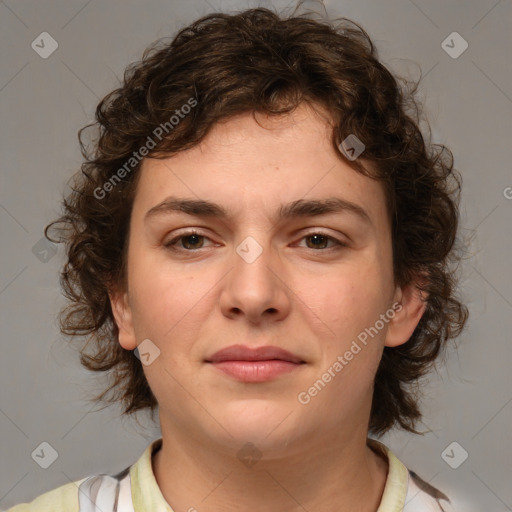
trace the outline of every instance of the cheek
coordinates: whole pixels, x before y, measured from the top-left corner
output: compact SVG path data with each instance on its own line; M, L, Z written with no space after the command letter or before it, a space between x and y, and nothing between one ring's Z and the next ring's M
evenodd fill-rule
M161 338L181 320L198 300L198 296L202 291L197 286L199 281L192 276L185 275L179 272L173 272L156 250L154 254L135 250L130 254L129 279L129 285L134 326L135 330L148 338L150 334L156 338Z
M322 349L320 368L325 369L331 367L336 361L338 356L347 355L347 366L338 375L344 374L333 387L346 386L348 376L357 381L365 382L369 385L379 364L388 323L383 324L379 319L389 308L392 295L391 283L389 275L390 270L384 267L385 262L376 256L358 259L358 264L350 265L323 277L316 287L308 287L303 301L314 314L310 319L321 329L311 329L320 338ZM322 322L317 322L315 317L320 318Z
M200 299L200 290L192 288L193 279L176 277L172 280L167 276L155 275L137 284L134 281L133 294L134 323L139 327L149 330L159 337L166 337L186 316Z
M138 340L149 338L158 346L163 354L171 345L173 349L173 360L178 361L185 357L199 335L201 329L215 305L215 295L218 291L219 280L223 275L213 270L200 270L197 265L186 268L185 264L179 268L170 264L163 254L134 251L130 267L129 283L134 329Z
M369 322L374 323L387 306L387 298L390 292L385 282L385 275L378 262L372 261L367 264L348 266L324 276L321 280L317 280L305 289L302 294L305 303L318 312L321 319L335 331L346 331L354 328L367 326Z

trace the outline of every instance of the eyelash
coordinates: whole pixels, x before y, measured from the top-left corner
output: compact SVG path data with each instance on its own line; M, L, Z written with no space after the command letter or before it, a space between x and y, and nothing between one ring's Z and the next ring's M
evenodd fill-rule
M163 245L164 247L172 251L179 252L187 252L189 253L198 252L205 247L190 250L183 248L178 248L176 244L180 240L189 236L196 235L208 239L208 237L195 230L191 230L181 234ZM337 245L334 247L319 249L310 248L306 247L306 249L317 252L338 250L349 245L340 240L322 231L313 231L302 236L301 240L315 235L319 235L326 238L330 241L334 242Z

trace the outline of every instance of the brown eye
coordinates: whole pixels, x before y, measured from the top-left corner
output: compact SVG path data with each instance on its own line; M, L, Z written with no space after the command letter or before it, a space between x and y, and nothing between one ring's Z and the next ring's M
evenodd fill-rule
M202 246L203 245L199 243L203 237L201 235L193 234L183 236L179 238L182 239L182 244L183 248L190 249L196 249L201 247L197 247L197 245L201 245Z
M308 245L309 248L320 249L326 248L327 243L329 242L329 238L321 234L312 234L314 235L309 235L304 238L307 240L311 240L311 245Z
M191 252L201 249L205 247L204 240L210 240L206 236L201 234L194 231L186 232L176 237L163 245L170 250L176 251Z
M303 239L306 240L306 244L307 248L315 250L321 250L325 249L329 250L348 246L345 243L333 237L321 232L315 232L304 236ZM327 246L329 243L333 244L329 247Z

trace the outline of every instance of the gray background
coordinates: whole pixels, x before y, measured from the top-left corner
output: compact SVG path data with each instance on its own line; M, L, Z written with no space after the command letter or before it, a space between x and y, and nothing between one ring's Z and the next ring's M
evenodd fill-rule
M126 65L140 57L145 47L156 38L171 35L180 27L209 12L272 5L268 2L205 0L187 1L80 0L66 1L7 0L0 3L0 120L1 167L0 222L2 241L0 287L0 306L2 337L2 369L0 373L0 508L4 509L63 484L94 473L119 471L136 460L150 441L160 435L157 427L146 427L148 416L139 415L140 425L129 419L122 419L116 406L94 413L85 397L102 386L98 376L81 369L76 353L58 332L56 316L62 302L57 275L64 258L61 245L55 254L38 245L45 224L57 215L64 183L82 162L75 133L92 118L97 101L117 85ZM511 462L512 387L510 378L512 311L511 232L512 210L512 177L509 148L512 123L511 37L512 1L347 0L325 2L330 17L345 16L362 24L378 46L380 57L393 71L417 78L421 67L425 77L420 90L433 131L433 141L445 143L455 154L455 166L463 173L462 234L473 238L471 252L462 269L462 295L472 314L466 332L459 338L459 351L450 350L445 365L424 384L425 436L394 432L383 439L406 464L431 483L451 495L458 510L512 511ZM58 48L47 60L40 57L30 45L45 30L58 42ZM47 469L42 469L30 455L45 440L58 452L58 459ZM467 50L454 60L440 45L455 30L470 44ZM460 444L450 453L452 465L467 451L469 457L455 470L440 455L454 441ZM273 2L279 8L295 3Z

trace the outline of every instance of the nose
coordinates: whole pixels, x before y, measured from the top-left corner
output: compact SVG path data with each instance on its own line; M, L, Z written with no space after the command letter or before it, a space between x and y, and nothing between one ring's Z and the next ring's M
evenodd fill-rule
M223 286L220 297L220 306L223 314L232 319L243 319L254 324L265 322L283 320L290 312L290 297L291 291L285 281L286 273L282 262L267 244L259 244L248 236L248 242L240 244L234 252L230 262L231 270L223 281Z

